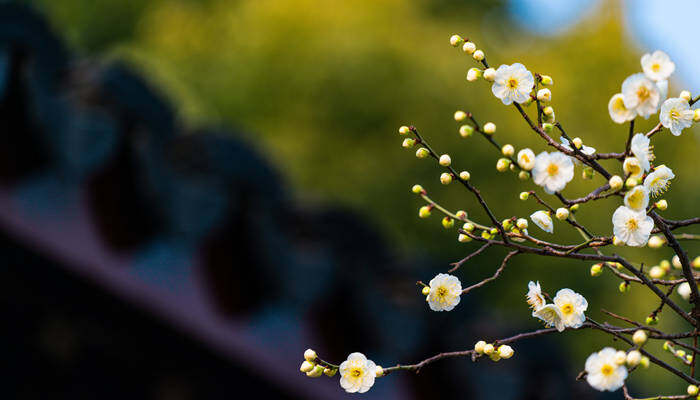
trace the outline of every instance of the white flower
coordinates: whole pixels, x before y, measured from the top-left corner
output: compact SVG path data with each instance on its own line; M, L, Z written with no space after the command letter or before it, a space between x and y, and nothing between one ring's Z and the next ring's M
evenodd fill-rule
M630 246L639 247L646 244L654 225L653 220L643 211L635 211L624 206L619 206L612 216L612 220L614 227L613 231L615 236L620 240Z
M530 306L535 311L544 306L546 302L544 297L541 292L541 288L539 282L530 281L528 284L528 293L526 294L527 302ZM533 314L534 317L534 311Z
M624 160L623 165L623 171L632 178L641 178L644 173L644 170L639 159L635 157L629 157Z
M492 88L492 93L506 105L510 105L514 101L518 103L524 103L529 99L529 95L534 86L534 78L531 72L526 69L525 66L519 63L515 63L511 65L500 65L496 71Z
M624 101L624 97L622 93L617 94L613 95L608 104L608 108L611 119L616 123L621 124L625 122L633 120L636 116L635 110L626 108Z
M648 190L653 197L655 197L661 194L666 191L670 183L669 181L675 177L671 169L664 165L660 165L644 179L644 185Z
M661 93L655 83L641 73L637 73L626 78L622 85L622 91L624 104L627 109L634 110L637 114L646 118L657 111L661 98Z
M533 169L535 165L535 154L530 148L526 148L519 151L517 155L517 162L520 167L524 170L528 171Z
M341 376L340 383L341 387L347 392L352 393L365 393L373 386L376 375L376 366L374 362L367 359L362 353L356 352L349 355L347 359L340 364L339 371Z
M532 172L535 184L542 186L548 194L552 194L560 191L564 189L567 183L573 179L574 171L574 165L570 157L560 152L547 153L542 151L535 159L535 165Z
M645 211L648 205L649 201L649 192L647 188L643 186L635 186L627 192L624 198L624 202L625 206L633 210L638 211Z
M691 288L688 282L683 282L683 283L679 285L677 289L677 293L685 300L689 300L691 292Z
M678 98L671 98L663 102L660 113L659 118L663 126L671 130L671 133L676 136L679 136L684 128L688 128L693 124L694 111L690 109L689 103L686 100Z
M675 70L675 64L670 59L668 55L662 51L658 50L651 54L648 53L643 55L641 59L641 65L645 75L650 79L654 81L660 81L667 80Z
M546 232L553 233L553 222L551 217L548 212L540 210L535 212L531 215L530 214L530 219L540 228Z
M553 302L560 312L562 321L565 326L576 329L583 325L586 318L584 312L587 310L588 304L585 298L572 290L567 288L559 290L553 300Z
M615 361L616 352L614 348L607 347L598 352L591 354L587 359L585 365L585 369L587 373L586 378L588 383L595 389L601 391L616 391L623 385L628 373L626 367L622 365L618 365Z
M461 283L457 277L447 274L440 273L429 282L430 291L426 299L431 310L436 311L449 311L459 304L462 290Z
M654 160L654 156L652 150L652 146L650 146L650 139L646 137L646 135L642 133L638 133L633 136L631 143L631 151L638 160L639 160L640 164L644 171L649 171L650 167L650 161Z
M566 327L562 319L562 316L558 308L553 304L547 304L533 312L533 316L539 318L544 322L546 327L554 327L560 332L564 331Z

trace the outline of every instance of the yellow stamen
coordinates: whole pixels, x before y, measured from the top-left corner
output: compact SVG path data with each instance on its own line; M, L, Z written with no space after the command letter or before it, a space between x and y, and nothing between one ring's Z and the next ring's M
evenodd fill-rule
M550 163L547 169L547 172L549 176L555 176L558 172L559 168L557 164L551 163Z

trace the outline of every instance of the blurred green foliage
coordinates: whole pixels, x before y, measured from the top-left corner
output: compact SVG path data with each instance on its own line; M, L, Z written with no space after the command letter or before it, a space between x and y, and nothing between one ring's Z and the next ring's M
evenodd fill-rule
M403 257L423 252L452 262L476 248L476 244L458 244L455 231L445 232L437 217L418 221L417 210L421 203L409 190L413 183L421 183L435 200L452 209L464 209L480 221L486 219L471 195L455 184L443 188L438 179L440 172L432 162L416 159L411 151L402 150L397 129L402 124L415 124L440 152L450 152L456 169L467 169L499 217L526 216L538 209L534 202L519 202L518 192L533 188L510 173L500 174L494 169L499 154L479 137L460 139L452 114L457 109L472 111L479 122L494 121L498 126L496 140L519 147L530 146L536 153L546 149L512 107L503 107L486 82L467 83L466 70L475 65L472 59L447 44L450 34L459 33L474 40L492 64L523 62L530 70L554 77L553 102L557 116L571 136L581 136L585 143L605 152L622 150L628 127L614 124L607 115L607 101L628 74L640 71L639 58L643 52L625 32L620 8L611 2L559 37L534 37L511 22L501 2L378 0L325 1L303 0L156 0L148 2L137 0L36 0L31 3L44 10L76 49L89 54L123 59L142 70L178 105L186 125L217 124L241 126L293 184L297 198L311 206L333 201L361 210L386 232ZM500 279L478 293L494 305L494 317L536 327L522 300L528 279L539 280L550 294L566 285L588 296L592 318L606 320L598 310L602 307L642 321L658 302L636 285L626 296L617 293L617 282L607 273L598 279L589 278L589 264L519 255ZM666 132L654 138L657 159L673 168L677 176L667 197L670 207L664 214L675 219L695 213L700 177L696 172L696 143L692 129L676 139ZM583 206L576 217L597 234L612 234L610 217L620 200L614 198ZM594 332L557 338L572 353L573 369L582 368L586 355L609 342L608 338ZM492 249L459 272L464 282L491 275L503 251ZM582 196L605 181L598 176L591 181L581 181L578 166L575 179L563 192L569 198ZM632 260L652 265L671 255L670 250L622 250ZM566 244L582 241L570 226L556 222L556 239ZM668 310L661 315L662 327L683 326ZM643 386L658 369L633 374L633 382ZM638 131L646 131L659 121L656 117L637 122ZM670 376L661 389L683 390L682 384ZM681 90L679 82L671 82L671 95ZM532 225L531 234L548 237ZM644 390L660 389L658 380ZM691 256L697 255L698 247L690 245ZM614 161L605 164L622 173ZM458 311L468 319L470 310ZM555 206L556 198L544 195Z

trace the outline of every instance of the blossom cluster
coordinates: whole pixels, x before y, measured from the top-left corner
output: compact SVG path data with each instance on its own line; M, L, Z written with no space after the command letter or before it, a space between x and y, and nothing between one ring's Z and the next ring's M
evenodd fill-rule
M542 320L547 327L555 327L560 333L567 328L577 329L581 327L586 320L585 313L588 307L588 302L583 296L567 288L559 290L553 299L552 303L548 304L543 296L539 282L535 282L530 281L528 285L528 291L526 295L527 302L532 309L532 316Z

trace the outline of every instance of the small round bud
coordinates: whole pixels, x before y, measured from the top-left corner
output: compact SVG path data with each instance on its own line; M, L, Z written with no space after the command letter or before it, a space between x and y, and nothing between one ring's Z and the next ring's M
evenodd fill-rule
M628 367L632 368L637 366L641 362L642 354L637 350L632 350L627 354L626 358L626 362L628 366Z
M640 362L640 365L645 369L649 367L650 363L650 361L648 357L647 356L643 356Z
M486 342L482 340L480 341L478 341L474 346L474 351L480 354L483 354L486 344Z
M624 281L620 283L618 288L621 293L625 293L629 291L630 289L630 285L628 282Z
M648 316L645 321L647 325L657 325L658 323L658 316Z
M633 334L633 338L632 336L633 341L637 346L641 346L646 342L648 337L645 331L643 330L638 330Z
M668 207L668 205L667 200L663 199L661 200L660 200L655 203L656 207L657 208L662 211L666 210Z
M419 217L422 218L428 218L431 214L431 207L429 206L424 206L419 209Z
M519 195L519 199L523 201L525 201L529 199L529 192L521 192Z
M484 124L483 129L484 133L491 135L492 134L496 132L496 125L492 122L488 122Z
M555 214L556 218L563 221L564 220L566 220L569 216L569 210L565 208L562 207L557 209Z
M439 164L443 166L449 166L451 163L451 158L448 154L444 154L440 156L439 160Z
M653 266L649 271L649 276L654 279L659 279L663 277L665 275L666 271L662 268L659 266Z
M514 351L511 346L506 345L502 345L498 347L498 353L500 357L504 359L508 359L512 357L514 353Z
M582 171L582 178L585 179L592 179L595 173L592 167L587 167L589 166L585 167L584 167Z
M494 81L496 74L496 70L493 68L488 68L484 71L483 75L484 79L490 82Z
M463 226L463 230L465 230L467 232L473 232L475 228L474 224L472 223L465 223Z
M675 354L678 357L682 358L686 356L686 352L683 350L677 350Z
M454 113L454 117L455 121L460 122L466 119L467 115L464 111L459 110Z
M469 54L473 54L476 49L476 45L472 42L468 41L462 45L462 49L465 53Z
M696 122L700 122L700 107L699 109L695 109L693 117L693 121Z
M616 191L617 191L621 189L623 185L623 181L621 177L617 175L615 175L610 178L608 183L609 183L611 190Z
M458 219L462 220L466 219L468 215L466 211L460 210L456 212L455 215Z
M316 378L320 377L323 373L325 368L324 367L320 365L316 365L312 370L306 373L307 376L312 378Z
M527 171L521 170L518 175L518 178L521 180L528 180L530 177L530 173Z
M692 96L690 92L686 90L684 90L680 92L679 97L687 102L690 102L692 98Z
M528 228L528 221L524 218L520 218L516 220L516 225L520 230L524 230Z
M669 351L671 344L669 341L665 341L662 346L663 350L668 351Z
M430 287L428 286L424 286L421 291L422 294L426 296L430 294Z
M493 353L494 351L494 346L491 344L486 344L483 349L483 353L489 355Z
M697 269L700 268L700 256L699 256L692 260L691 265L692 267Z
M651 248L656 249L661 247L665 244L665 240L661 236L655 235L649 238L648 242L648 246Z
M498 233L498 229L496 228L491 228L489 232L492 235L494 235Z
M505 158L500 158L497 162L496 168L499 172L503 172L507 171L511 161Z
M691 293L691 288L688 282L684 282L679 285L677 289L677 293L685 300L687 301L690 299Z
M544 115L549 116L553 115L554 113L554 111L553 107L549 106L548 106L543 109L543 111Z
M475 68L471 68L468 70L467 77L467 81L471 82L475 81L481 77L483 73L481 69Z
M698 394L699 390L698 386L692 384L687 387L687 391L688 395L694 396Z
M383 367L377 365L375 368L375 377L381 377L385 374L384 373Z
M595 277L601 275L603 271L602 264L598 263L600 264L595 264L591 267L590 271L590 275L593 277Z
M331 377L335 376L338 370L337 369L329 368L325 368L323 372L325 376Z
M678 255L674 255L671 261L674 268L680 269L682 268L682 264Z
M470 180L470 173L467 171L461 171L459 175L460 179L466 181Z
M315 351L311 349L307 349L304 353L304 357L306 361L313 362L317 357L317 355Z
M442 173L440 176L440 180L443 185L447 185L451 183L452 181L452 175L449 173Z
M510 144L505 144L501 149L502 154L507 157L510 157L514 155L514 151L515 151L514 147Z
M542 102L547 102L551 101L551 93L550 89L546 88L544 88L537 91L537 99Z
M546 122L542 124L542 127L545 132L546 133L551 134L554 129L554 125L552 123L548 123Z
M461 125L459 129L459 134L464 138L470 137L473 133L474 129L472 126L468 125Z
M639 183L637 179L632 177L630 177L626 180L625 185L626 189L630 189L638 185L638 183Z
M463 234L459 234L458 237L458 241L462 243L464 243L472 241L472 238L467 235Z
M456 47L460 45L463 41L463 39L458 35L452 35L450 38L450 45L454 47Z
M578 149L581 149L582 145L583 147L583 142L581 138L577 137L575 137L572 141L573 145Z
M485 57L485 55L483 51L481 50L476 50L472 55L475 60L478 61L482 61Z
M616 246L623 246L624 244L624 242L616 236L613 236L613 245Z
M412 148L415 144L416 143L415 139L409 138L405 138L402 144L402 146L405 148Z
M509 219L504 219L501 223L501 224L505 230L509 230L510 229L513 227L513 222Z
M482 230L481 236L483 239L490 240L492 237L490 233L488 231L484 230L483 232Z
M300 369L300 371L304 373L308 373L308 372L312 371L315 366L315 365L307 360L306 360L301 364Z
M401 126L398 131L400 135L405 135L409 133L410 131L410 129L406 126Z
M553 80L550 76L546 75L540 75L540 79L542 84L546 86L550 86L553 85Z
M492 361L497 362L501 360L501 356L497 353L499 352L495 352L491 354L490 353L489 357Z
M442 220L442 224L445 229L451 229L454 225L454 220L451 218L447 216L445 216Z
M411 190L412 190L413 193L418 194L422 193L424 190L422 186L417 184L413 186Z
M615 354L614 358L614 362L619 365L621 365L625 363L626 361L627 355L624 351L618 350Z
M667 260L662 260L661 262L660 260L659 266L668 271L671 269L671 263Z
M420 159L426 158L429 154L429 152L426 148L420 147L416 152L416 157Z

